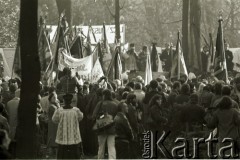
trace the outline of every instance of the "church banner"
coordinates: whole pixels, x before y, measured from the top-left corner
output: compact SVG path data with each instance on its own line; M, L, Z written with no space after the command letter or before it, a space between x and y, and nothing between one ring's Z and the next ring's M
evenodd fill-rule
M65 67L70 67L74 74L76 73L74 72L78 72L80 76L81 75L85 75L90 74L92 69L93 63L93 59L92 55L79 59L74 58L67 54L65 50L62 50L60 54L59 55L59 64L58 68L61 72L64 68Z

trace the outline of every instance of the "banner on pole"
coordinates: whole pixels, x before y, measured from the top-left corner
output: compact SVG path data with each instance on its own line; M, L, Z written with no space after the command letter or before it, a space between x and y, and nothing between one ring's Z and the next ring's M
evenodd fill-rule
M92 54L86 57L79 59L74 58L68 55L64 49L60 49L59 52L60 52L59 57L59 64L58 68L60 71L64 71L62 70L66 67L72 68L71 69L73 72L74 73L78 72L80 76L81 75L86 75L91 73L93 61Z

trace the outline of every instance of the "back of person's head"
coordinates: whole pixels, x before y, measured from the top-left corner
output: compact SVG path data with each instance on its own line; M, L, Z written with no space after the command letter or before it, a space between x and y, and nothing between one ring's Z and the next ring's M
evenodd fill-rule
M104 100L112 100L112 94L110 90L109 89L105 89L105 91L104 89L102 93L104 97Z
M232 100L227 96L223 96L221 100L217 105L217 108L222 109L230 109L232 105Z
M181 93L184 94L189 94L190 92L190 88L189 84L183 84L181 88Z
M217 82L216 84L215 82L214 89L216 95L221 95L222 90L222 86L223 86L221 82Z
M120 102L117 107L118 108L118 112L121 112L125 109L123 108L128 106L127 105L125 102Z
M181 87L181 83L179 81L175 81L173 84L173 87L171 88L176 89L180 89Z
M132 93L129 93L127 96L127 101L125 102L130 103L131 103L134 98L136 98L136 95Z
M231 88L228 86L226 85L222 87L222 95L225 96L230 96L231 94Z
M135 89L137 90L141 90L142 88L142 84L138 82L136 83L135 84Z
M163 82L163 79L159 77L156 79L159 83Z
M132 90L133 89L129 86L126 86L123 91L126 92L124 91L131 92Z
M15 97L21 98L20 97L20 89L17 89L15 92Z
M193 104L197 104L199 99L197 94L193 93L192 95L191 93L189 100L190 98L190 103Z
M167 89L167 84L163 82L161 82L160 85L164 91L165 90Z
M98 97L102 97L103 95L103 90L105 89L101 88L98 88L96 92L96 93Z
M211 92L210 91L209 85L207 85L203 87L203 91Z
M135 83L132 81L128 83L127 86L131 87L133 90L134 88Z
M156 80L152 80L150 83L150 87L153 89L157 89L158 85L158 82Z
M125 91L122 93L122 99L127 99L127 95L128 97L129 92Z

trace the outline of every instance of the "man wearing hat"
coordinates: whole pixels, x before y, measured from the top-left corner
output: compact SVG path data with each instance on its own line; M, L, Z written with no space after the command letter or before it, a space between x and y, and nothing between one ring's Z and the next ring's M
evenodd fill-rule
M146 65L147 53L148 49L147 46L143 46L142 50L139 55L138 58L138 64L139 70L145 72Z
M124 57L125 63L125 70L130 70L131 72L131 70L135 71L138 70L137 63L138 56L135 50L135 46L132 42L130 45L130 48L127 52L127 56Z

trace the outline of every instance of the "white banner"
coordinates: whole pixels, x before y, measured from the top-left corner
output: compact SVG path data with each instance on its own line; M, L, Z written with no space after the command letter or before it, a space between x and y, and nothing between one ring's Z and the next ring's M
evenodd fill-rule
M94 38L92 33L90 36L91 42L92 44L96 44L102 39L103 25L99 25L95 26L92 26L93 32L95 36L96 40L95 42ZM107 38L109 44L114 44L115 42L115 25L105 25L106 30L106 34ZM47 25L47 28L50 32L50 37L51 43L56 33L57 27L56 25L51 25L53 26ZM120 24L120 29L121 43L125 44L125 26L124 24ZM76 26L78 32L81 33L82 30L82 32L86 37L88 33L88 30L89 26ZM75 28L75 26L72 27Z
M92 55L79 59L74 58L70 56L65 52L67 50L61 50L59 53L59 65L58 67L61 72L64 68L65 67L69 67L74 73L77 72L80 74L78 75L86 75L90 73L91 73L92 68L93 64L93 59Z

